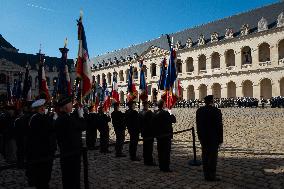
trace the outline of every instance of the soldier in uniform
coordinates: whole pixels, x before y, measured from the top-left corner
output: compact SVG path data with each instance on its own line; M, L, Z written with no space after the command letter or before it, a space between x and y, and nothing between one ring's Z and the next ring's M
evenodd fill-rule
M56 149L56 142L54 137L55 133L52 121L49 116L45 114L45 99L39 99L32 104L32 108L35 108L35 113L30 119L29 124L29 128L27 140L27 168L26 172L28 179L30 185L35 187L39 189L45 189L49 188L49 183L51 176L53 162L54 156Z
M108 150L109 144L109 126L108 124L111 120L109 116L103 112L103 106L99 106L98 109L97 119L97 123L98 129L100 133L100 152L103 153L110 153L109 148Z
M161 98L158 103L158 110L155 115L154 120L154 121L156 128L157 148L158 152L159 166L160 170L164 172L171 172L170 167L170 159L171 145L171 141L173 137L173 130L172 123L176 123L176 117L167 111L164 110L165 103Z
M72 101L71 97L62 97L58 100L57 105L59 108L58 117L55 121L55 125L58 145L60 150L60 159L61 169L62 175L63 189L79 189L80 187L81 154L82 136L82 131L85 130L85 125L83 115L83 109L78 107L72 114Z
M97 125L96 121L97 119L97 115L94 111L94 106L92 106L89 108L89 112L86 116L85 114L86 120L86 125L87 123L86 132L86 144L88 148L88 149L92 150L96 148L95 147L97 136Z
M17 154L17 164L18 168L23 168L24 166L26 154L26 147L27 139L29 128L29 121L31 117L33 114L31 106L32 101L27 101L23 109L23 115L18 118L15 120L14 129L16 138Z
M213 95L209 95L204 98L205 102L205 106L198 109L196 113L196 119L197 131L198 137L202 147L202 156L203 168L205 180L209 181L213 181L220 180L216 178L216 167L217 163L218 151L219 146L223 143L223 133L222 114L220 109L214 107L213 102Z
M119 109L119 103L114 103L114 110L111 114L112 123L113 125L116 137L115 152L116 150L116 157L126 157L126 155L122 153L123 149L123 145L125 140L125 128L126 130L125 124L125 120L124 115Z
M154 161L153 160L153 147L155 131L154 132L153 117L153 113L150 109L149 111L149 105L148 101L145 101L141 104L143 104L143 108L141 112L139 112L138 121L138 122L140 125L141 131L141 135L143 138L143 152L144 164L147 165L155 165Z
M133 161L140 161L140 159L136 156L137 148L138 143L139 139L140 130L138 122L138 113L135 109L135 102L133 101L127 102L128 108L125 113L125 120L126 126L128 130L130 137L129 149L130 159Z

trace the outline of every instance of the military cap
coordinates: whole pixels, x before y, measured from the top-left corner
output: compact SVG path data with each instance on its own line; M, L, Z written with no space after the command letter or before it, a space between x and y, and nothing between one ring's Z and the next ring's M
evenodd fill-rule
M44 105L46 101L45 99L40 99L36 100L35 102L33 102L31 107L34 108L35 108L39 107L44 106Z

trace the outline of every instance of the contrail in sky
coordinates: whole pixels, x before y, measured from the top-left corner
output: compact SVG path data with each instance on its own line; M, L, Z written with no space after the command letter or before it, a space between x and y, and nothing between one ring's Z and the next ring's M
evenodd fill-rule
M46 11L55 12L55 10L48 8L33 4L29 3L27 3L27 6L40 9Z

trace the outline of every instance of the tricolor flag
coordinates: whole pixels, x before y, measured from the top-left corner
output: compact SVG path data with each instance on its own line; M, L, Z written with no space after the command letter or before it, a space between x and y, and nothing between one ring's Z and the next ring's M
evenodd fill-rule
M177 91L178 87L177 75L176 66L176 51L170 45L170 55L169 64L167 69L167 73L165 83L165 91L161 98L166 101L166 107L169 109L171 109L175 104L178 99L178 95Z
M38 54L39 56L39 69L38 73L39 89L39 95L40 95L44 94L46 97L46 99L50 99L50 97L47 84L46 80L44 64L44 54L41 54L41 49Z
M114 102L120 103L119 98L118 88L117 79L117 74L115 71L113 74L112 92L112 98Z
M166 60L167 62L166 58L164 58L161 63L160 68L160 76L159 83L158 87L160 91L163 91L164 89L166 77L167 69L167 65Z
M29 101L30 99L31 101L31 87L32 83L31 76L29 74L29 67L27 62L25 75L24 82L22 96L23 100Z
M102 91L103 95L102 93L103 97L103 108L105 112L108 112L110 108L111 104L110 95L109 91L107 87L106 79L104 77L103 82L103 93Z
M61 51L62 55L61 60L61 64L58 66L59 68L58 82L58 86L57 91L58 95L70 96L72 95L71 90L71 82L69 73L68 69L67 60L67 54L69 50L69 49L66 48L66 43L64 47L59 49Z
M79 44L78 57L76 67L76 71L77 75L81 80L81 90L82 94L81 94L83 98L87 96L91 91L92 83L91 84L92 79L91 70L91 65L89 59L87 44L84 28L82 21L82 14L79 19L78 21L77 19L78 31L78 36Z
M133 81L133 68L134 70L133 66L130 65L130 67L128 75L128 91L127 98L128 102L133 101L137 98L138 94L137 90L136 89L135 85Z
M141 102L146 101L148 100L148 94L146 80L145 75L145 71L146 71L144 66L143 65L143 60L140 60L139 64L140 68L140 79L139 94L139 99L140 99L143 101Z

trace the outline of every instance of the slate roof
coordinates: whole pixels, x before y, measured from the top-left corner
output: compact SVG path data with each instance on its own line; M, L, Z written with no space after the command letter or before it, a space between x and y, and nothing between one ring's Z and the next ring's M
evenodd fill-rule
M0 48L0 59L2 58L12 62L20 66L25 67L26 63L29 62L29 65L30 63L32 69L36 69L36 64L38 64L39 60L39 59L38 55L29 54L13 52L7 51L3 49ZM61 63L61 58L45 56L45 65L47 65L48 66L50 70L48 71L52 71L52 67L55 66L56 66ZM69 69L71 68L71 64L73 64L73 60L72 59L68 59L67 62Z
M186 42L189 37L193 40L193 47L197 47L197 42L200 35L203 34L205 38L206 43L210 42L212 33L217 32L219 35L219 40L223 40L227 28L232 28L234 33L234 37L240 36L240 29L244 23L249 25L250 33L254 33L257 32L258 22L263 16L267 20L268 24L268 29L276 28L277 23L277 19L279 14L284 11L284 2L280 2L259 8L243 13L238 14L202 25L191 28L178 32L169 35L174 38L174 45L177 41L181 41L181 46L185 46ZM164 35L156 39L127 48L119 50L95 57L93 61L95 65L100 64L104 61L107 63L108 59L114 60L115 56L118 60L122 56L125 60L128 55L132 57L135 52L139 55L153 45L163 49L169 49L169 47L166 35Z
M11 45L8 41L7 42L5 38L4 40L4 38L0 33L0 48L5 48L12 49L16 50L16 48Z

